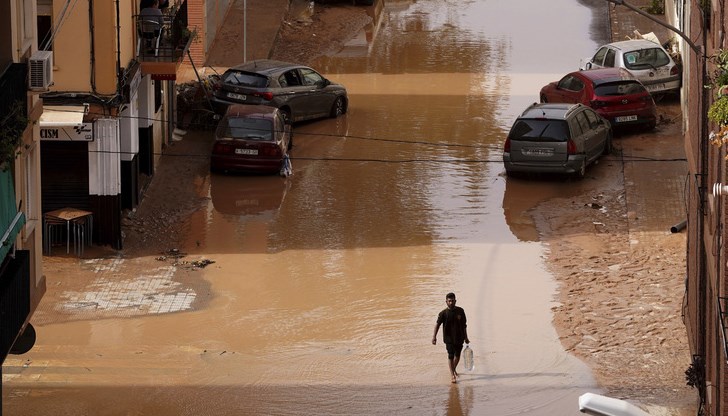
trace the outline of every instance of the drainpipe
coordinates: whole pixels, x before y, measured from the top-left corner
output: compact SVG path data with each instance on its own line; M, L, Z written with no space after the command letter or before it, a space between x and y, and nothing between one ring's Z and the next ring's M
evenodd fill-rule
M123 76L121 68L120 47L120 7L119 0L115 0L116 12L116 30L117 52L117 57L116 61L117 71L117 96L121 96L121 85L123 80Z
M96 94L96 90L95 77L96 74L95 69L95 35L94 12L93 7L94 3L93 0L89 0L89 18L90 40L90 82L91 88L93 93Z

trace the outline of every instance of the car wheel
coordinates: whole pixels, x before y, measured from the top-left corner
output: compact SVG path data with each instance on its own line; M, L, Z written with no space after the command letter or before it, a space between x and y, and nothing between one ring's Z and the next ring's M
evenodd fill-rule
M647 124L646 129L647 131L651 131L655 129L656 127L656 121L653 120Z
M548 101L545 95L546 94L541 94L540 97L540 102L543 103L547 103Z
M337 97L332 106L330 116L331 118L335 118L345 114L345 106L344 99L340 97Z

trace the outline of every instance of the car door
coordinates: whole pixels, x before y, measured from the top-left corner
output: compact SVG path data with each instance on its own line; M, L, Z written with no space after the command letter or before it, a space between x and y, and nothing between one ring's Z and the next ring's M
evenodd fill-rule
M603 67L604 58L609 48L606 46L601 47L589 61L585 69L594 69Z
M326 87L328 85L325 78L313 69L304 67L299 70L304 84L308 89L308 99L307 106L309 110L308 118L319 118L328 116L330 112L335 96Z
M600 153L604 153L604 149L611 145L607 142L611 141L611 127L608 121L603 118L597 113L591 109L586 109L585 113L597 140L596 147L596 151Z
M309 109L307 108L309 99L310 91L309 86L305 85L298 68L291 68L282 73L278 79L279 84L281 88L277 95L276 99L280 101L276 103L276 107L288 106L291 112L290 116L292 121L297 121L304 120L308 118Z
M585 156L588 162L594 160L601 153L602 147L602 143L596 131L592 128L585 111L591 111L584 108L584 110L576 114L576 120L582 133L582 138L584 145L584 150Z
M578 121L584 136L584 149L587 155L587 160L592 161L599 157L604 150L605 135L604 130L598 123L591 121L599 119L591 109L585 108L583 111L576 115L576 120Z

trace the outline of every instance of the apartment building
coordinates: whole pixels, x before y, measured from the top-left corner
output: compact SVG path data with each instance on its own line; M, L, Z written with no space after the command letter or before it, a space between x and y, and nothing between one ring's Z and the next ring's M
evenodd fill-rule
M35 2L19 0L1 0L0 5L0 95L0 317L0 355L3 361L9 353L25 353L32 347L35 341L35 330L29 322L45 291L46 286L42 263L42 229L40 163L40 143L38 139L38 122L42 109L42 101L37 93L30 91L28 81L31 58L37 50Z
M47 213L66 209L89 213L91 240L94 244L123 249L121 224L123 213L138 206L144 189L153 176L164 146L170 143L175 125L175 82L177 70L194 39L194 28L188 28L187 0L171 0L164 3L159 18L141 15L140 0L37 0L39 43L36 57L49 70L47 76L35 77L35 87L43 99L43 109L36 138L41 141L42 212Z

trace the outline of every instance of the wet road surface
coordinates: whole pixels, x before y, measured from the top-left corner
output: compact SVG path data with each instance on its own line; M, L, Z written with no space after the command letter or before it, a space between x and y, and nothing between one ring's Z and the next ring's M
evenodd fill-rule
M295 126L296 146L292 152L294 175L288 178L206 177L210 204L192 215L192 228L182 250L216 262L194 275L171 265L150 268L143 277L124 274L150 259L99 259L84 266L100 276L91 289L70 295L68 304L54 307L83 309L84 304L107 305L102 320L90 310L69 322L40 326L37 347L4 370L4 404L7 414L102 415L135 414L180 415L301 414L578 415L577 396L596 389L588 367L564 351L550 322L556 284L543 265L544 250L533 226L523 219L523 211L543 198L581 192L586 183L572 182L527 186L505 199L506 186L500 155L503 138L516 114L536 99L541 86L572 70L604 40L591 13L607 13L603 2L553 1L426 1L386 1L375 16L373 43L342 55L326 57L313 66L349 88L350 108L347 117ZM468 315L470 341L475 353L475 370L450 383L444 345L429 343L436 318L451 290ZM152 281L154 295L132 297Z

